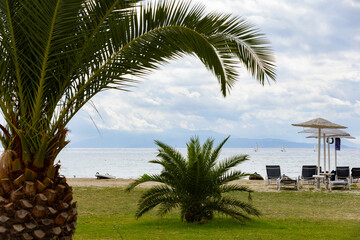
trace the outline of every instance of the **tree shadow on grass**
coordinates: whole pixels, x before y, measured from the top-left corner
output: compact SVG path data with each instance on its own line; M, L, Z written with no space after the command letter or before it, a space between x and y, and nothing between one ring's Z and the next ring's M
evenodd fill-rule
M212 220L205 223L192 223L182 222L179 217L166 217L162 218L160 217L156 219L152 218L148 218L140 219L134 224L140 227L146 227L153 228L160 227L170 229L168 228L191 229L211 229L215 228L220 229L246 228L257 228L260 226L263 228L276 228L276 224L271 223L270 221L266 221L259 218L255 218L244 223L235 220L229 217L217 217Z

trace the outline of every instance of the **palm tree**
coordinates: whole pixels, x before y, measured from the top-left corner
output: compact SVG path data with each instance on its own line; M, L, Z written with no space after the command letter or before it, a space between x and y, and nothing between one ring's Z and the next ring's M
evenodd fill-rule
M65 178L59 175L59 165L55 163L56 156L69 143L66 139L67 125L77 112L99 92L109 89L127 90L127 87L168 61L189 54L197 56L219 81L222 94L226 95L238 77L237 68L241 62L262 85L265 80L275 80L275 68L272 51L267 41L261 33L243 19L220 13L206 13L203 6L191 4L187 2L162 1L151 4L137 0L0 0L0 108L6 124L0 125L1 132L0 139L4 148L0 166L0 234L1 238L20 239L29 239L72 238L76 224L76 204L72 202L72 191Z
M155 142L159 146L157 158L160 158L149 162L159 164L164 168L161 174L145 175L136 180L127 187L128 192L138 185L148 181L159 183L148 190L141 196L136 214L137 219L145 213L159 205L159 214L163 215L176 208L180 208L181 212L181 220L185 220L188 222L203 222L212 219L215 211L232 217L237 220L242 221L250 219L248 215L254 215L259 216L259 211L250 204L233 198L229 195L223 196L224 193L245 191L249 193L249 198L252 190L246 187L229 183L248 175L238 170L229 170L248 159L248 155L237 155L224 160L217 164L217 161L222 147L229 137L222 141L219 146L213 150L214 140L209 138L201 145L198 137L192 138L187 145L187 159L178 151L170 146L158 141Z

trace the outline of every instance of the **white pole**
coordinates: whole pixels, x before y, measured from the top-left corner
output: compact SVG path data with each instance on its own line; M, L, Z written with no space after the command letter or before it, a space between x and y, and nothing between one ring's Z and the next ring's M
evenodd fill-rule
M321 140L321 130L319 127L318 132L318 176L320 173L320 156Z
M328 173L330 173L330 148L329 137L327 137L328 145Z
M326 143L325 139L326 141L325 134L324 132L323 137L324 151L324 167L323 171L326 172Z

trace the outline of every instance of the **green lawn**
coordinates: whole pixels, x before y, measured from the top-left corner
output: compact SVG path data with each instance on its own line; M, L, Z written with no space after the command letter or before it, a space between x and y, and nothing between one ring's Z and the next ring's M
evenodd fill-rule
M199 240L204 239L250 239L255 240L270 239L325 239L360 240L360 193L330 192L299 192L293 191L271 192L257 192L253 194L253 203L262 213L261 217L243 225L228 217L218 216L212 221L206 224L194 224L182 223L176 211L162 218L157 216L155 211L150 212L138 220L133 217L136 209L136 203L144 189L137 189L130 193L125 192L119 188L75 187L74 191L75 199L78 203L79 216L77 229L74 240L87 239L156 239L194 239ZM237 198L247 199L247 194L237 194Z

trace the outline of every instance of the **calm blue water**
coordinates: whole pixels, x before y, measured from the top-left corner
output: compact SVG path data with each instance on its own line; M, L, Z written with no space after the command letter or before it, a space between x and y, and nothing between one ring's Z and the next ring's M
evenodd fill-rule
M59 155L57 159L61 161L61 174L71 178L75 176L78 178L93 178L96 172L103 174L108 173L119 178L136 178L145 173L150 174L155 173L159 173L162 169L160 165L148 163L148 161L155 159L157 150L146 148L143 149L135 148L124 149L64 149ZM286 149L286 152L281 152L280 149L260 149L255 153L253 149L231 148L224 148L219 160L238 154L248 154L250 159L237 167L241 170L250 173L256 172L265 177L265 165L277 164L281 166L281 172L291 177L297 177L301 172L302 165L317 165L317 153L310 149L300 149L296 148L290 149ZM343 149L337 152L338 166L360 167L360 149ZM334 151L332 148L331 153L331 169L334 169ZM186 154L186 149L178 149L181 153ZM321 154L321 164L323 164L323 157Z

